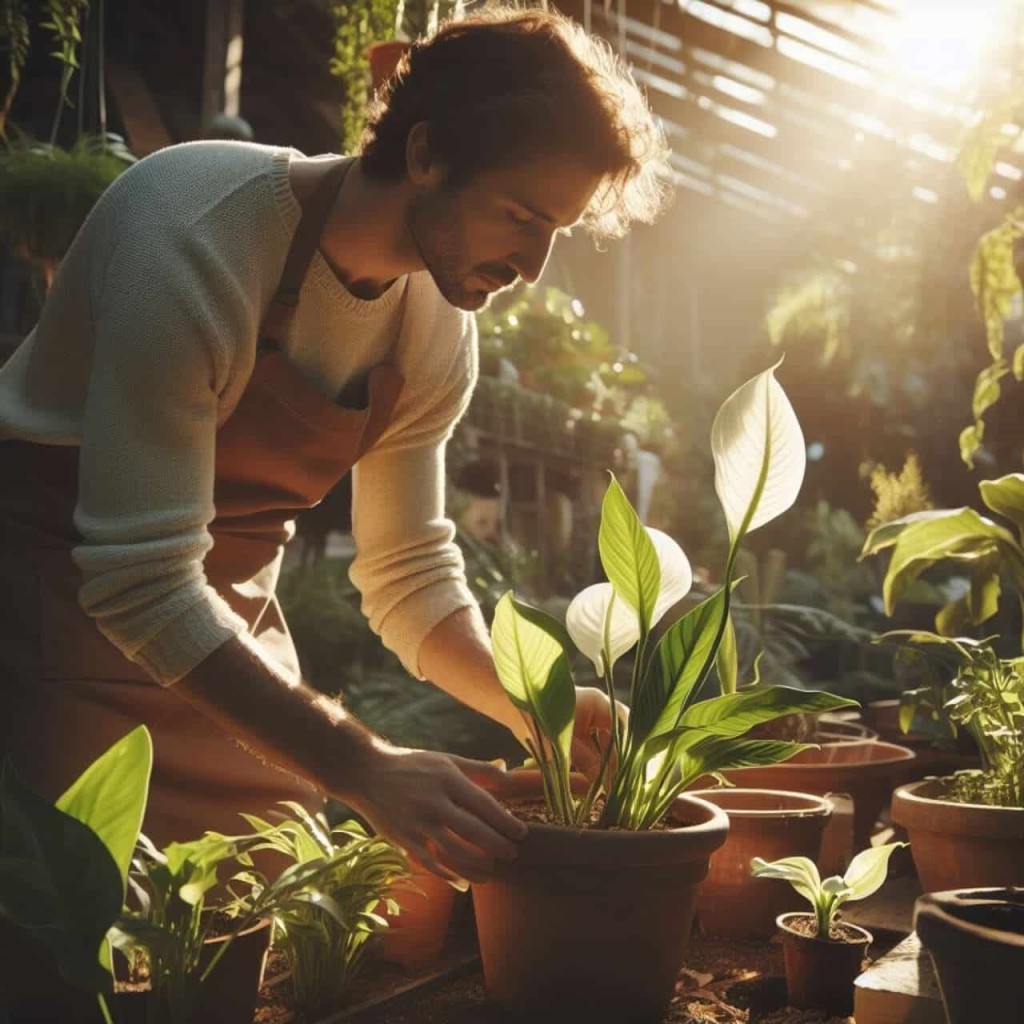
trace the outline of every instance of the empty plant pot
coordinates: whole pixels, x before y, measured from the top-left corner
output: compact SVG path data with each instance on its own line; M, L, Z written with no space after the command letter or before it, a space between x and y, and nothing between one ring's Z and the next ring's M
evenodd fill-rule
M571 828L530 822L514 862L499 864L490 882L472 885L477 930L488 996L502 1011L517 1019L653 1024L661 1020L671 999L690 935L698 886L707 873L710 855L724 842L729 826L725 812L705 801L684 795L674 804L668 828L644 831Z
M914 751L897 745L873 740L826 743L815 749L804 750L789 761L772 765L729 771L723 774L736 786L791 791L822 795L844 793L853 798L854 807L852 853L869 845L872 828L882 809L887 806L893 789L907 779L914 756Z
M713 854L708 876L698 889L697 914L701 930L708 934L732 938L768 938L775 932L777 919L782 913L799 908L803 900L791 887L751 876L750 863L754 856L770 861L799 854L817 862L824 830L832 813L832 804L825 798L808 794L770 790L724 788L715 790L692 791L688 794L715 804L728 814L730 828L725 844Z
M943 998L948 1024L976 1024L981 1021L1006 1022L1021 1019L1020 981L1024 968L1024 888L985 888L984 889L935 892L924 895L915 904L914 926L921 941L932 957Z
M838 939L825 940L808 933L804 929L814 929L815 916L807 913L786 913L776 920L782 938L789 1005L797 1008L818 1010L837 1016L846 1016L852 1013L854 1001L854 983L861 970L866 951L873 940L871 933L857 926L841 922L835 926L842 936Z
M930 779L899 787L893 794L891 814L894 821L906 829L910 840L913 859L924 892L946 891L986 886L1024 886L1024 809L959 803L942 798L947 786L943 779Z

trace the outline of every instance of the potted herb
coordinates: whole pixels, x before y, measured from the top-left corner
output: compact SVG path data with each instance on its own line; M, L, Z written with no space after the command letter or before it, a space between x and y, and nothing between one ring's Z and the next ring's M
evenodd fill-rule
M813 913L785 913L776 922L783 941L788 998L791 1006L820 1010L837 1015L849 1015L853 1008L853 985L873 936L865 929L839 920L839 910L844 902L866 898L878 890L885 881L889 858L893 851L906 843L893 843L865 849L854 857L844 875L822 879L814 862L804 857L791 857L772 862L756 857L751 861L751 873L755 878L785 880L812 905Z
M408 863L402 853L384 839L368 834L359 823L351 819L331 828L322 812L313 816L298 803L284 802L295 817L273 824L254 815L242 815L254 830L264 837L251 851L272 851L281 855L286 865L273 884L258 872L243 873L240 879L249 883L256 898L271 898L272 943L283 952L289 965L293 1005L312 1019L338 1007L363 963L372 938L385 936L390 922L377 911L382 900L392 915L398 911L396 884L409 877Z
M701 778L730 769L785 760L806 747L802 743L744 738L753 726L785 715L838 709L854 702L828 694L771 686L739 689L729 609L737 550L745 534L781 514L794 502L803 478L806 454L797 418L771 369L743 385L722 405L711 431L718 492L732 540L721 588L683 616L667 614L689 590L693 576L685 554L668 535L644 527L613 477L603 503L598 549L609 582L586 588L569 606L565 625L506 594L499 603L491 630L495 661L503 686L530 726L529 750L538 766L543 809L531 824L514 863L498 865L492 880L472 887L488 996L506 1010L550 1016L570 1009L593 1020L659 1021L670 998L689 935L697 883L707 874L709 855L724 842L729 820L719 808L681 793ZM612 698L614 662L635 646L628 715L617 720L594 781L583 793L574 792L569 763L576 699L569 652L571 638L591 662ZM722 693L699 701L700 689L716 666Z
M82 1003L62 985L61 978L82 993L97 993L104 1019L110 1020L106 996L112 989L110 948L104 938L123 906L130 859L144 815L152 763L152 742L147 729L141 725L109 748L87 768L53 805L25 786L9 762L0 767L0 919L17 935L4 944L3 976L0 980L0 1010L9 1010L16 1019L24 1012L36 1019L49 1013L55 1019L70 1018Z
M1009 1021L1019 1017L1021 973L1024 969L1024 890L1017 888L985 888L974 890L935 892L920 897L915 904L914 928L931 957L936 970L948 1024L974 1024L980 1016L993 1021Z
M926 891L953 890L978 886L1024 884L1024 659L1015 640L1010 658L997 653L994 637L979 640L955 634L988 621L997 612L1003 585L1009 580L1019 599L1024 595L1024 474L1013 474L978 485L986 508L1010 521L1013 530L969 508L927 511L879 526L868 536L863 555L893 549L882 588L887 613L923 571L948 561L964 568L970 578L968 591L939 609L935 633L895 631L880 638L908 643L931 674L928 685L905 692L901 698L901 726L908 730L922 711L954 734L962 730L970 735L980 751L981 767L900 787L893 795L892 815L910 834L915 865Z

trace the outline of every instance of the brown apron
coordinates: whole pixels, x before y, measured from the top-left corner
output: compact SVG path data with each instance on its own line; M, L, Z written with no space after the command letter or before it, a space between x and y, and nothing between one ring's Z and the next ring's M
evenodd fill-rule
M112 645L78 606L79 573L70 552L81 540L71 522L77 498L78 448L8 441L0 445L0 753L9 753L20 772L43 794L54 799L94 757L137 724L146 723L154 738L154 767L144 830L159 845L195 837L207 829L235 832L245 827L237 812L265 813L278 800L293 799L317 808L321 802L311 786L258 760L167 687L161 687ZM365 408L348 408L323 396L288 360L282 348L303 281L348 164L331 163L305 205L275 297L263 324L255 367L241 401L217 432L213 543L203 565L209 582L247 623L250 632L287 671L298 673L298 660L274 592L285 542L292 536L295 513L318 503L383 433L404 383L396 368L385 362L369 372Z

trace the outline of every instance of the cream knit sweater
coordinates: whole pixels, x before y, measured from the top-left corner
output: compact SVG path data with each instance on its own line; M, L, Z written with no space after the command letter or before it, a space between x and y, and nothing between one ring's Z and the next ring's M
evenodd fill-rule
M63 262L38 324L0 372L0 436L81 447L79 499L74 522L84 541L72 552L84 575L79 602L107 637L162 684L174 683L246 625L206 581L202 560L209 549L216 431L239 401L254 363L258 329L277 284L301 210L288 184L289 161L296 151L244 143L204 142L179 145L155 153L124 173L100 200ZM414 675L422 640L447 615L472 603L452 525L444 515L444 444L468 402L477 371L474 318L446 304L427 272L400 279L371 303L351 296L318 253L307 275L286 349L289 359L327 395L334 396L352 375L390 357L406 380L391 426L354 470L353 522L357 556L350 572L371 625Z

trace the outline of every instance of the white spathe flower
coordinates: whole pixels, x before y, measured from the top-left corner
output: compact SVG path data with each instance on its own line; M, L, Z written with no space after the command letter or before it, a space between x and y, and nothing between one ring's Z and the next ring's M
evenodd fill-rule
M579 650L592 661L599 676L603 676L605 660L609 671L618 659L639 641L640 630L636 612L616 594L611 583L599 583L586 588L571 601L566 614L566 628ZM664 532L650 528L645 528L654 546L660 565L661 583L651 622L652 628L671 607L690 591L693 577L689 561L679 545ZM608 648L605 653L605 623L611 607L608 640Z
M731 539L736 540L763 475L763 488L747 529L748 533L778 516L794 504L806 471L806 445L797 417L784 391L775 378L773 366L741 386L721 406L712 425L711 442L715 465L715 489L725 513Z

